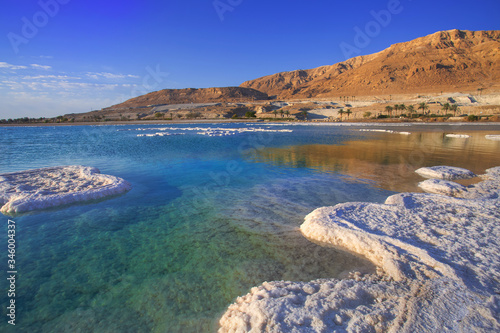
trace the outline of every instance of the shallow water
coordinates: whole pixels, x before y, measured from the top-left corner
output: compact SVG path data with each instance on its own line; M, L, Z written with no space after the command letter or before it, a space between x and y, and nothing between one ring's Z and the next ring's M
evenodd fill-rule
M314 245L303 238L298 229L305 215L317 207L349 201L366 201L381 202L392 193L410 188L421 179L413 175L413 169L438 163L468 167L477 172L499 164L499 142L481 140L477 133L466 142L438 139L440 134L423 132L405 138L395 134L362 132L339 126L282 126L262 124L195 125L201 128L259 128L270 131L236 133L230 136L212 137L197 134L200 130L185 130L191 125L173 125L178 129L162 131L186 134L157 137L138 137L137 134L154 133L169 126L123 126L0 128L0 173L50 166L78 164L98 167L104 173L122 177L132 184L133 189L126 194L105 200L31 213L13 217L17 224L16 245L18 278L16 288L17 319L16 332L188 332L215 331L218 318L235 298L248 292L251 287L272 280L304 280L340 276L351 269L374 270L370 264L347 253ZM0 270L6 273L7 253L0 252ZM421 163L412 155L419 147L424 149ZM4 319L7 294L2 292L0 299ZM0 244L7 244L6 226L0 236ZM14 331L2 319L0 331ZM7 289L6 279L2 278L2 291ZM274 132L278 129L289 129L294 132ZM0 216L5 227L8 218Z

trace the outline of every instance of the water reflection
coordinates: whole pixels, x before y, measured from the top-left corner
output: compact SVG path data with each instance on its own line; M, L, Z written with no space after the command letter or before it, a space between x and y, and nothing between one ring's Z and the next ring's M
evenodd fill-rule
M331 172L348 176L360 181L372 181L376 187L398 192L411 191L420 191L416 184L423 179L413 172L423 166L448 165L466 168L480 174L486 169L495 166L500 166L500 142L486 139L485 135L494 134L499 132L480 132L460 133L469 135L469 138L459 138L447 137L445 133L427 132L421 132L408 135L403 135L391 133L369 133L367 140L351 141L347 142L343 145L303 145L280 148L268 148L260 151L250 158L255 162L262 162L280 166L315 169L324 172Z

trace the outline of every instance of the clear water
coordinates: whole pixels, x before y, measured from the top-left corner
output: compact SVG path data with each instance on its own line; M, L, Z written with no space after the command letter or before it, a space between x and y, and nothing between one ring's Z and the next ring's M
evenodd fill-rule
M469 140L475 147L464 148L462 144L448 146L433 139L434 133L424 133L412 139L386 134L362 132L338 126L272 126L264 124L216 125L205 124L196 127L246 127L275 129L290 128L292 133L249 132L225 137L207 137L185 130L185 135L157 137L136 137L140 133L155 133L160 126L26 127L0 128L0 173L52 166L78 164L98 167L102 173L123 177L133 185L129 193L104 200L74 205L16 216L17 269L19 273L16 288L17 319L15 329L6 324L7 284L7 251L0 251L0 269L2 316L0 332L207 332L216 330L218 318L235 298L248 292L251 287L272 280L308 281L315 278L338 277L354 269L370 271L374 268L368 263L345 252L320 247L305 240L298 229L305 215L317 207L349 201L381 202L413 180L409 175L417 165L404 162L404 152L431 139L434 143L433 153L425 155L423 163L447 162L458 153L474 161L478 150L485 161L480 167L500 165L498 143ZM7 248L7 216L0 216L3 231L0 235L0 248ZM394 185L387 186L384 178L391 170L407 170L394 176ZM189 125L174 125L179 133Z

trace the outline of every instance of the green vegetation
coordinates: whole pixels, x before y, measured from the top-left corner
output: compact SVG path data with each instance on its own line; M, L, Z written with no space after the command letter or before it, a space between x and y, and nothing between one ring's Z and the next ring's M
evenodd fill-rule
M340 118L342 121L342 117L345 112L343 109L340 109L338 112L339 116L340 114Z
M304 109L304 110L301 111L301 113L307 121L308 117L308 111Z
M479 119L479 117L475 115L469 115L467 119L469 119L467 120L471 122L474 121L478 121Z
M430 109L428 108L430 107L426 104L428 103L423 102L419 104L418 108L419 110L421 109L425 115L426 110Z
M409 105L407 108L408 114L409 112L409 117L412 118L414 113L415 113L415 110L413 105Z
M393 109L393 107L391 106L387 106L386 105L385 110L388 114L388 117L391 117Z
M451 107L452 106L448 103L446 103L442 106L441 110L443 110L446 115L448 110L449 111Z
M347 115L348 120L351 113L352 115L352 113L351 109L347 109L345 112Z
M368 111L364 113L363 116L365 118L370 118L372 114L372 113Z
M256 116L256 112L254 111L248 111L245 113L245 117L248 118L255 118Z
M454 112L454 116L456 116L457 111L459 111L460 110L457 104L454 104L450 106L449 110Z

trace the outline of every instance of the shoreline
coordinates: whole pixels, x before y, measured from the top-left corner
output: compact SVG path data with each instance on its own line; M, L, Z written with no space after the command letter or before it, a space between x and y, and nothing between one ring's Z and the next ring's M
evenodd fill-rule
M262 123L262 125L272 125L277 123L281 124L300 125L330 125L352 127L358 126L362 127L366 126L375 127L379 126L384 128L393 127L409 127L417 129L422 129L426 127L430 130L438 128L444 128L455 127L464 130L496 130L500 131L500 122L419 122L397 121L362 121L336 122L304 121L264 121L260 119L201 119L199 120L166 120L144 121L119 121L97 122L56 123L37 123L15 124L0 124L0 128L19 127L43 127L66 126L113 126L136 125L161 125L184 124L208 124L241 123Z

